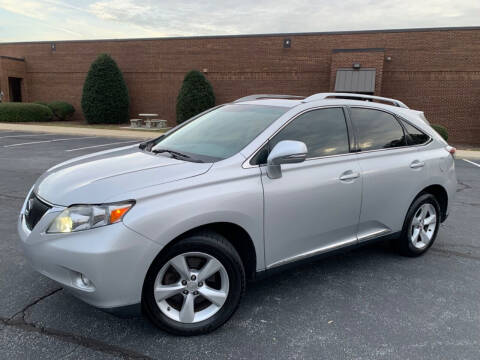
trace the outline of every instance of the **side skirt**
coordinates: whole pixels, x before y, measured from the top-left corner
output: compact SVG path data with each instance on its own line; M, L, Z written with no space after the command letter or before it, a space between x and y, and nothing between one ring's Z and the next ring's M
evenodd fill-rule
M295 267L317 261L323 258L335 255L336 254L348 252L352 250L369 244L391 240L394 240L399 238L401 234L401 231L366 240L360 243L356 243L339 248L303 259L260 271L257 271L253 280L254 281L263 279L275 274L282 272Z

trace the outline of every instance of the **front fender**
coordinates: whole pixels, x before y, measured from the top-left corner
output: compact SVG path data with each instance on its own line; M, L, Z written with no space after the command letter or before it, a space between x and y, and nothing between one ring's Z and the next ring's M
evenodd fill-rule
M177 189L168 189L164 186L160 194L146 195L137 196L137 203L124 219L125 225L144 236L161 245L162 248L177 237L188 231L204 225L221 222L232 223L241 227L248 233L255 247L256 255L257 270L264 270L263 219L263 192L258 168L251 169L238 169L242 176L233 176L223 179L220 174L208 174L192 179L185 179L178 183L169 185ZM203 183L199 184L200 177Z

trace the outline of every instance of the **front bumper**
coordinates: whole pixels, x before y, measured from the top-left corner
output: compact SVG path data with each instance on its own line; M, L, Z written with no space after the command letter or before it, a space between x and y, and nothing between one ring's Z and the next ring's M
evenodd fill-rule
M143 236L126 227L123 223L119 223L89 230L63 234L49 234L45 232L51 222L63 209L55 207L46 212L31 232L26 226L22 209L18 222L18 230L25 255L34 269L62 285L74 295L84 301L96 307L107 309L122 307L140 303L143 283L149 267L160 250L160 246ZM81 274L92 282L87 287L81 278Z

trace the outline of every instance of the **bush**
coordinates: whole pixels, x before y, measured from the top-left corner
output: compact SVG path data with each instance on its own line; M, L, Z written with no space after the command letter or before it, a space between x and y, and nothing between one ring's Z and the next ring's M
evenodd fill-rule
M446 142L448 139L448 132L447 130L444 126L440 125L432 124L431 126Z
M129 99L128 90L122 74L115 61L107 54L100 54L97 58L91 65L84 84L81 104L84 115L88 123L123 123L128 121L129 117Z
M52 111L57 120L67 120L72 117L75 111L75 108L70 104L66 102L60 101L56 101L49 103L41 101L37 101L32 103L37 104L49 107Z
M201 72L194 70L187 73L185 77L177 99L176 109L177 119L177 123L181 123L198 114L214 106L215 104L215 97L212 86L210 83Z
M73 115L75 111L75 108L70 104L66 102L60 101L55 101L48 104L46 105L50 107L50 108L55 116L60 120L66 120L70 119Z
M42 105L46 106L48 106L50 105L46 102L40 101L36 101L32 103Z
M51 109L47 106L39 104L31 103L24 103L9 102L5 103L0 103L0 122L44 122L51 121L53 117L53 113Z

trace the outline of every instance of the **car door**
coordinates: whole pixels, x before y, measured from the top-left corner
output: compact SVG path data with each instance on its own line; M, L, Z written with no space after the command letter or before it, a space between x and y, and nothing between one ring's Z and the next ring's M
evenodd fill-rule
M344 110L341 106L311 110L301 114L279 131L268 143L270 150L281 140L296 140L304 142L308 149L307 159L303 163L282 165L282 177L275 179L270 179L266 173L266 167L262 167L262 181L264 192L264 222L265 252L267 269L357 242L356 232L361 204L361 179L359 175L360 170L355 154L350 152L349 135Z
M358 231L359 243L373 238L401 231L406 213L413 199L427 179L428 173L421 151L415 146L409 146L408 137L403 127L393 114L379 109L352 107L350 111L350 115L357 141L359 153L357 152L363 183L363 191L361 212Z

